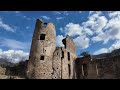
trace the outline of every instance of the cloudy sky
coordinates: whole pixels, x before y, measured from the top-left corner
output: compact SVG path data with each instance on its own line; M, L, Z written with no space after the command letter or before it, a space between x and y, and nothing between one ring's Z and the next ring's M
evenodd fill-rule
M57 43L56 41L57 46L63 47L62 40L66 35L68 35L72 37L76 45L77 49L77 55L84 51L88 51L89 53L93 55L97 54L110 52L116 49L120 48L120 11L0 11L0 58L4 58L13 60L13 62L17 62L24 59L27 59L29 55L32 38L32 35L34 30L36 19L41 18L43 21L48 22L52 22L55 24L56 28L56 37Z

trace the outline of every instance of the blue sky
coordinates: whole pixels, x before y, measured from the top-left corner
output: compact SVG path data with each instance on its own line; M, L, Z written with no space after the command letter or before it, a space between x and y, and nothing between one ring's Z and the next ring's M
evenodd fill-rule
M55 24L56 28L56 41L57 46L63 46L62 42L61 42L63 38L67 35L71 36L76 44L77 49L76 51L78 56L82 51L87 51L91 54L97 54L110 52L116 49L120 48L120 12L118 11L0 11L0 58L9 58L17 60L19 60L21 57L28 58L32 39L32 35L34 30L36 19L40 18L44 21L47 22L51 22ZM14 57L17 56L19 57Z

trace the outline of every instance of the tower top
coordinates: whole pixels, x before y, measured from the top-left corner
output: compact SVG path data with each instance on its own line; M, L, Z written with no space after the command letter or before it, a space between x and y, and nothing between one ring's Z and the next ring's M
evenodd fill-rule
M39 18L35 21L38 21L42 23L43 23L43 20Z

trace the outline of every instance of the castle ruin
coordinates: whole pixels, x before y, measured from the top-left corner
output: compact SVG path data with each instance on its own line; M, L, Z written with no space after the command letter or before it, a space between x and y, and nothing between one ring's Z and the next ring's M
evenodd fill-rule
M56 32L55 27L53 23L46 23L39 19L37 19L33 36L31 48L30 53L29 59L27 67L27 77L33 79L72 79L74 75L73 74L73 68L74 66L73 61L77 58L76 53L76 48L74 43L72 39L68 36L64 39L62 41L64 45L64 47L56 47Z
M30 51L29 60L24 61L26 62L21 62L17 65L11 67L9 66L0 65L0 79L44 79L120 79L120 55L102 58L97 58L95 59L89 55L90 56L84 57L77 57L76 54L76 47L71 37L67 35L62 41L64 45L64 47L56 47L56 32L55 25L52 23L46 23L41 20L42 19L37 19L34 32L33 34L31 47Z

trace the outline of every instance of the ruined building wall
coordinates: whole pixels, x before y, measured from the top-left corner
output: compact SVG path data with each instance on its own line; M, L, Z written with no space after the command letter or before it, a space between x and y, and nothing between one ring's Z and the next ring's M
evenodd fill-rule
M115 78L120 79L120 56L116 56L114 57L113 58L114 66L115 74Z
M62 61L62 79L70 79L71 68L70 67L68 58L67 51L65 48L62 48L62 51L64 55L63 54ZM69 65L69 66L68 67L68 65Z
M63 50L64 54L63 63L63 68L65 69L62 69L66 71L63 71L63 78L68 78L66 76L68 75L69 80L70 78L71 80L74 76L74 62L76 59L77 58L76 53L76 48L75 43L74 43L72 38L67 35L65 39L62 40L62 41L65 46Z
M56 35L55 26L51 23L44 23L42 20L38 19L37 19L35 28L34 32L33 37L31 48L30 55L29 59L28 64L27 74L28 78L49 79L53 78L51 76L51 75L53 72L52 66L52 62L53 52L55 51L56 45Z
M97 75L96 62L93 61L91 57L92 56L88 56L86 57L78 58L75 60L75 64L76 68L75 66L76 74L76 78L79 79L97 79Z
M114 78L114 73L113 64L113 60L105 59L100 59L96 60L97 62L98 76L99 79L107 79L112 78L110 79Z
M76 62L75 67L76 65L76 75L77 79L119 79L120 77L120 56L115 56L113 57L102 58L100 59L91 60L91 58L77 58L75 62Z
M52 69L53 67L52 79L61 79L62 77L61 73L62 75L62 68L61 70L62 66L62 59L61 61L62 56L61 52L61 48L56 48L56 49L53 56L53 60Z
M95 61L90 61L88 64L88 72L87 79L97 79L98 77L98 73L97 68L96 64L97 65Z
M73 79L74 77L74 62L73 62L76 58L76 48L74 43L72 39L68 36L64 39L63 38L63 42L65 46L64 47L60 47L56 48L55 53L54 51L53 62L53 69L54 67L53 72L53 79L57 79L55 78L61 79L59 78L64 79Z
M116 56L112 57L99 59L96 60L97 64L98 72L98 78L101 79L119 79L120 77L120 56Z
M82 59L81 61L78 57L75 61L75 75L76 79L82 79L83 78L82 69Z

